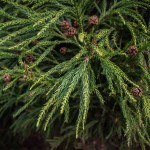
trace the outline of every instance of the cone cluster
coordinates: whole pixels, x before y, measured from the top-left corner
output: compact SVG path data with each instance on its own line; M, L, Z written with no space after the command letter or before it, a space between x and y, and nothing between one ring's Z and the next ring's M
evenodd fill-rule
M61 47L60 49L60 53L64 55L66 54L67 50L67 48L65 47Z
M61 22L61 30L64 30L62 31L67 30L71 27L69 26L71 26L69 22L65 20Z
M71 25L68 21L64 20L65 21L62 21L61 25L61 29L66 37L72 37L77 34L77 29L76 28L71 26Z
M128 49L127 54L130 56L137 56L138 52L138 50L136 46L130 46Z
M88 21L88 26L91 26L98 25L99 21L99 20L98 16L94 15L90 17Z
M131 94L132 92L133 96L137 97L142 95L142 90L138 87L133 87L131 90Z
M3 76L3 80L6 82L10 82L11 80L11 75L7 73L6 72Z
M26 56L26 60L28 63L32 63L34 61L34 57L33 54L29 54Z
M80 27L79 26L78 20L77 22L76 19L73 23L73 26L76 28Z

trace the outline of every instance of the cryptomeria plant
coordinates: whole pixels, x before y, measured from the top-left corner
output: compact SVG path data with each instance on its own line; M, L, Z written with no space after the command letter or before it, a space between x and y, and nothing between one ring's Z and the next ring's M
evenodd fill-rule
M150 8L150 4L149 0L118 0L110 1L104 0L100 1L96 0L40 0L0 0L2 6L0 9L0 94L1 98L0 103L0 114L1 116L10 109L15 120L12 126L15 132L22 132L26 134L33 129L44 130L48 135L54 130L56 126L70 126L66 129L69 133L60 140L76 135L76 139L82 137L84 132L91 130L88 137L93 136L105 136L102 138L112 139L116 136L125 136L129 145L133 142L139 142L144 150L144 144L150 145L150 95L149 91L150 79L149 69L150 65L150 56L149 54L150 46L149 42L150 38L150 29L147 22L145 22L142 12ZM54 147L57 147L59 142Z

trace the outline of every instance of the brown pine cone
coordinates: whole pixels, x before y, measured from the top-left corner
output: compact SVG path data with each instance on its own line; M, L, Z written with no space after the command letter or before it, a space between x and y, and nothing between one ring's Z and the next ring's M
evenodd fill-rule
M69 22L65 20L61 22L61 30L64 30L62 31L67 30L71 27L71 26Z
M32 63L34 61L34 57L33 54L29 54L26 56L26 60L28 63Z
M80 27L79 26L78 20L77 22L76 19L73 23L73 26L76 28Z
M65 47L61 47L60 49L60 53L64 55L66 54L67 50L67 48Z
M99 21L99 20L98 16L94 15L90 17L88 21L88 26L98 25Z
M137 97L142 95L142 90L141 89L137 87L133 87L131 90L131 92L133 95L133 96Z
M6 73L3 75L3 80L6 82L10 82L11 81L11 77L10 74Z
M72 27L71 27L66 31L68 32L63 33L68 37L72 37L77 34L77 32L76 28Z
M130 46L128 49L127 54L130 56L137 56L138 52L138 50L136 46Z

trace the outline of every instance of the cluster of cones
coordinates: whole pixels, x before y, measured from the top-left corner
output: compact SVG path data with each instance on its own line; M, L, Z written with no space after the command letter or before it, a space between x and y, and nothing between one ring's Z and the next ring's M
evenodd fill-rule
M12 78L10 74L9 73L5 73L3 76L3 81L7 83L9 83L10 82ZM33 63L34 59L34 58L33 54L28 54L25 59L26 63L29 63L27 64ZM23 80L26 80L27 76L25 74L23 77ZM24 65L25 65L25 64L24 63Z
M130 46L127 51L128 56L133 56L133 57L137 56L138 52L138 48L137 47L133 45L134 46Z
M76 19L73 23L73 26L71 25L69 21L65 20L61 22L61 29L62 31L66 37L72 37L77 34L77 29L79 26L78 20L77 22ZM99 21L99 20L98 16L94 15L90 17L89 18L88 23L88 27L91 27L95 25L98 25Z
M136 97L143 95L142 94L142 89L141 89L138 87L133 87L131 90L132 95Z
M63 20L60 25L61 27L61 29L63 33L66 37L70 38L76 35L77 35L78 31L77 30L79 26L78 20L77 22L76 19L73 23L73 26L71 25L69 21L65 20ZM94 15L90 17L89 16L88 25L89 28L95 25L98 25L99 21L99 20L98 16ZM65 53L66 55L67 49L66 47L65 47L61 47L60 49L60 53L64 55Z
M75 27L71 26L72 25L68 22L70 21L65 20L61 22L61 29L65 36L68 37L72 37L77 34L77 29ZM77 22L76 21L76 23L77 23Z
M138 54L138 48L135 46L134 45L130 46L127 50L127 52L128 56L132 57L136 57ZM142 94L142 89L138 87L133 87L131 90L132 95L136 97L143 95Z

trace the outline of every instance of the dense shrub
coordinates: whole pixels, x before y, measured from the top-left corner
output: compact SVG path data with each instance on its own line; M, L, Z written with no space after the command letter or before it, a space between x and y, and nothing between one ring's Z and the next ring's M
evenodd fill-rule
M137 142L144 149L146 145L150 145L150 94L149 90L150 86L150 30L148 13L150 6L150 0L116 0L112 1L102 0L40 0L0 0L1 4L0 13L0 116L5 116L8 112L13 118L11 129L15 134L19 134L25 137L36 130L44 133L53 148L57 148L62 142L67 148L74 140L74 148L79 146L81 142L83 146L89 140L99 139L103 143L114 144L118 144L121 150L132 146Z

